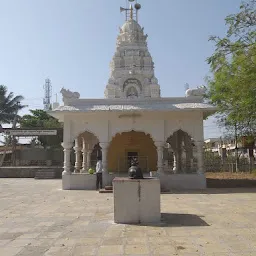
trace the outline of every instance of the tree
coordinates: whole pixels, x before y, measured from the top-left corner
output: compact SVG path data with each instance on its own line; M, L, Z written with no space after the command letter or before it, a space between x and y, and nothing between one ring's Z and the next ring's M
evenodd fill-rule
M25 106L26 107L25 105L21 105L20 102L24 99L21 95L15 96L14 96L13 92L10 92L8 95L7 88L7 87L3 85L0 85L0 124L12 123L17 115L18 111L22 110Z
M227 55L246 50L250 49L251 47L255 47L256 37L256 0L249 0L249 2L243 2L240 6L240 12L236 14L232 14L226 17L225 21L228 28L227 32L226 37L222 38L215 36L211 36L208 40L215 42L216 49L213 55L207 59L209 64L211 64L211 68L215 70L218 69L219 64L221 67L221 61L219 60L225 59Z
M23 96L19 95L18 96L14 96L13 92L7 93L7 87L3 85L0 85L0 124L11 123L12 123L12 128L15 128L17 122L19 118L18 113L18 111L24 109L22 108L26 107L25 105L21 105L20 102L24 99ZM0 161L0 167L3 164L6 154L7 147L11 144L13 149L15 146L16 141L14 137L10 136L7 137L6 146L3 155Z
M226 24L228 27L226 37L222 38L215 36L211 36L209 40L215 42L215 51L212 56L207 59L213 75L208 81L209 91L208 96L213 104L218 105L219 120L221 124L225 126L227 130L232 131L236 140L236 144L239 137L243 135L252 136L256 136L256 48L256 0L252 0L241 4L239 13L230 15L226 17ZM236 151L237 165L238 163L238 150L236 145Z
M5 146L11 145L9 144L15 143L15 145L18 143L18 139L17 139L11 135L4 135L4 139L1 141L0 142L2 144ZM14 142L13 141L14 139Z
M31 115L25 115L21 118L20 122L21 128L32 129L57 129L58 133L57 132L57 136L39 136L38 139L44 147L60 147L62 142L63 138L62 124L55 118L47 114L47 112L43 110L30 110Z

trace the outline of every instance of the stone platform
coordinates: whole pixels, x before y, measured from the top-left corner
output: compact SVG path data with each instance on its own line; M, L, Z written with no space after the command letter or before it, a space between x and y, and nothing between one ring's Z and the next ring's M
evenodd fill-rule
M135 179L123 178L116 178L113 180L114 202L114 219L115 223L131 224L146 223L160 223L161 216L160 209L160 180L156 178Z
M202 189L206 189L206 178L204 174L173 174L166 172L160 173L161 174L156 173L156 177L160 179L161 189L164 191L170 191L174 189L187 189L191 190ZM62 186L63 190L92 190L96 189L96 174L80 173L72 173L67 175L62 175ZM128 176L128 172L118 173L103 173L103 187L108 186L112 186L112 181L117 177L122 177L124 178ZM145 177L149 177L150 173L144 173L143 176Z

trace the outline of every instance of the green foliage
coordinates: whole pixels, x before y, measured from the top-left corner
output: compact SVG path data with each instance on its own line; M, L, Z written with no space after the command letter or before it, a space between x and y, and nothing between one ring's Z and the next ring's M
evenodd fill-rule
M51 116L47 114L47 112L43 110L30 110L31 115L25 115L21 118L20 122L21 128L34 129L58 129L58 131L57 136L39 136L38 139L44 147L61 147L61 143L63 139L63 130L58 128L62 128L62 125L58 120Z
M18 111L26 107L25 105L21 105L20 102L24 99L21 95L15 96L14 96L13 92L10 92L8 95L7 88L7 87L3 85L0 85L0 124L11 123L13 122L16 115L17 115Z
M256 132L256 0L252 0L247 3L242 3L239 14L230 15L225 19L228 26L228 30L225 38L221 38L213 36L209 39L214 42L216 47L214 54L208 60L213 76L208 80L209 92L208 96L213 104L218 106L220 117L220 121L226 128L230 129L237 135L251 135L255 136Z
M94 174L95 172L96 171L92 168L91 167L88 171L89 174Z

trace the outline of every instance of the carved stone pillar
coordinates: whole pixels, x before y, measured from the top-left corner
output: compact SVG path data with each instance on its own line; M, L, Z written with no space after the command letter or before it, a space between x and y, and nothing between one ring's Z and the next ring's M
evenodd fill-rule
M203 174L204 172L204 163L203 148L204 142L202 141L198 141L194 144L196 144L197 150L197 169L198 167L197 173L199 174Z
M162 171L163 173L163 150L164 142L156 142L155 144L157 148L158 161L157 162L157 172L161 173Z
M173 155L173 172L176 173L177 171L177 165L176 152L174 152Z
M70 159L71 151L73 144L74 143L67 142L63 142L62 145L64 153L64 172L63 170L62 175L71 175L71 164Z
M81 148L79 146L79 141L77 138L75 141L75 146L74 148L76 160L75 163L75 171L76 173L80 173L81 167Z
M92 150L88 150L87 153L87 169L91 168L91 158Z
M85 140L83 137L83 142L82 155L83 159L82 164L82 168L81 173L83 173L87 172L87 153Z
M100 146L102 150L102 157L103 171L104 173L108 173L107 160L107 156L109 143L99 143Z

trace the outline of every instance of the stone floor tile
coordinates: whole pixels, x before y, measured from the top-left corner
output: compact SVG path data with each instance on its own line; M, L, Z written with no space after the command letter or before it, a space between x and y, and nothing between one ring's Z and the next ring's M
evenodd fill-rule
M11 240L15 239L21 236L23 233L14 233L6 232L1 234L0 235L0 240L10 239Z
M62 232L46 232L42 233L39 237L41 238L45 238L52 239L60 237L62 234Z
M79 245L92 246L96 246L100 244L102 240L100 238L84 237L85 238L80 238L76 240L75 244Z
M64 246L65 247L52 247L47 251L44 253L44 256L71 256L72 254L72 247L68 247Z
M84 256L95 255L96 253L97 247L93 246L75 246L72 251L71 254L73 256Z
M53 246L54 247L60 247L64 246L68 247L71 246L71 247L75 245L76 244L78 245L79 244L78 241L80 239L68 238L58 238L58 239L54 241Z
M0 240L0 248L3 246L7 245L8 243L12 241L13 240L7 239L3 240Z
M41 222L39 223L38 223L37 227L50 227L50 226L54 225L55 222Z
M36 238L32 240L28 245L28 246L35 247L48 247L48 248L53 245L55 240L51 239L47 238L49 239L41 238Z
M125 231L123 234L124 237L143 237L147 236L146 232L142 231L137 231L137 230L135 231Z
M5 233L9 231L9 228L1 228L0 226L0 235L3 233Z
M122 230L117 230L109 229L105 232L104 236L107 237L120 237L124 235L124 231Z
M146 237L128 237L130 238L126 238L125 241L126 244L131 245L144 244L145 246L148 242L148 238Z
M159 228L160 229L150 230L146 230L146 232L147 236L151 236L156 237L154 236L159 236L164 237L162 236L167 236L167 231L165 229Z
M126 245L124 249L125 250L125 254L130 255L148 255L150 252L148 246L142 245L143 244L138 244L136 245Z
M130 248L130 255L138 254L137 247L141 248L140 254L151 255L160 247L175 248L180 256L184 255L191 256L199 255L203 256L230 255L228 256L252 255L256 256L256 224L254 220L256 209L256 189L248 189L244 190L238 189L208 189L206 193L194 192L185 192L161 195L161 209L164 214L174 215L170 223L166 222L153 226L149 226L114 224L113 219L113 194L100 194L94 191L61 191L61 180L6 179L5 179L3 183L8 184L8 190L1 191L0 208L0 256L3 249L14 251L20 247L9 247L9 243L18 246L23 246L25 241L32 240L27 247L23 248L20 255L41 255L47 252L58 255L58 247L64 253L64 248L73 248L71 254L75 255L73 251L76 247L77 253L97 255L101 248L111 246L122 247L121 253L117 250L113 255L121 255ZM86 247L88 251L84 251L82 247ZM161 251L162 255L169 255Z
M24 234L20 236L19 235L19 239L23 239L34 238L38 237L40 234L41 233L26 233Z
M50 248L44 247L35 247L27 246L21 250L16 256L39 256L44 255L44 253Z
M18 254L23 248L21 247L0 247L0 255L7 256L14 256Z
M102 241L102 245L106 246L109 245L123 245L125 243L125 239L120 237L114 237L110 238L107 238Z
M14 228L10 230L10 232L15 233L25 233L30 231L31 229L31 227L16 227L18 228Z
M170 244L174 244L174 241L172 237L161 237L159 236L153 237L154 236L148 238L150 244L155 245L160 245L164 244L168 245Z
M241 252L252 251L253 249L253 244L248 243L250 242L244 241L240 240L242 241L237 242L233 243L235 242L229 242L228 245L230 248L231 252Z
M32 243L30 242L34 239L31 238L25 239L16 238L18 239L12 240L9 244L8 242L8 247L24 247Z
M103 255L101 256L108 255L119 255L123 253L123 246L121 245L103 245L102 247L101 245L98 251L98 255Z
M178 255L178 253L175 247L171 245L162 245L160 246L159 246L152 248L152 254L155 255Z
M253 251L251 252L241 252L233 253L232 256L255 256L256 254L255 250L253 253ZM218 256L215 252L215 255L213 256Z

